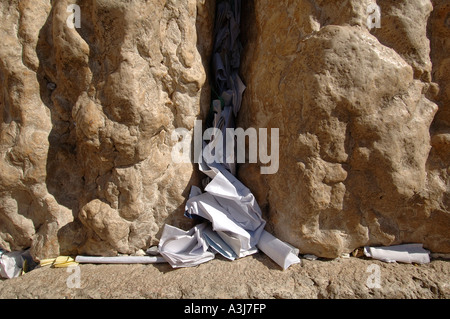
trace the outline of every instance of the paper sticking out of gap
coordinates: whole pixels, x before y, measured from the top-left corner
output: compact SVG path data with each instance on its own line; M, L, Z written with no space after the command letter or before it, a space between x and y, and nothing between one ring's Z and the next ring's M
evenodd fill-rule
M160 256L115 256L111 257L93 256L77 256L74 260L78 263L84 263L107 264L139 264L160 263L166 263L167 261Z
M388 263L393 262L413 263L422 264L429 263L430 261L429 251L423 248L423 245L419 243L412 244L405 244L392 246L380 247L370 247L368 246L364 247L364 252L365 256L380 260Z
M220 1L217 6L214 34L215 39L212 55L213 93L214 97L206 124L223 133L211 137L208 143L203 141L203 152L195 155L199 168L207 177L204 181L204 191L193 185L185 209L185 217L200 219L200 223L188 231L182 230L170 225L165 225L157 249L163 258L174 268L195 266L213 259L217 253L231 260L257 253L258 248L264 252L284 269L295 263L299 263L298 250L267 233L264 229L266 223L262 217L262 213L253 194L235 177L237 160L233 151L228 159L227 147L235 147L226 143L226 129L235 127L235 119L240 109L243 93L246 88L239 76L240 54L242 47L239 41L241 0ZM79 256L75 259L79 262L95 260ZM223 145L223 154L216 150L217 145ZM154 255L157 251L153 249L149 252Z
M206 193L201 193L200 189L194 186L191 191L190 197L186 204L186 216L191 217L197 216L206 221L187 232L166 224L158 248L160 254L174 267L185 267L194 266L214 258L214 254L218 253L231 260L250 255L257 252L258 248L266 254L285 270L291 265L300 262L297 249L269 234L264 228L266 223L261 216L261 211L252 193L235 177L229 171L217 164L213 164L207 168L202 167L203 171L212 179L205 189Z
M72 257L68 256L58 256L54 261L52 265L53 267L58 268L65 268L73 266L77 266L78 264Z
M239 41L241 8L241 0L220 1L217 6L214 34L215 40L212 54L213 98L207 124L223 133L211 137L209 143L203 142L203 150L196 159L200 169L207 177L204 181L204 193L197 187L193 185L185 210L185 217L204 219L204 222L187 232L165 224L158 248L160 254L174 267L185 267L194 266L212 259L217 252L228 259L232 260L256 253L259 248L284 269L295 263L299 263L298 250L271 235L264 230L266 223L256 200L251 191L235 177L237 160L234 152L227 152L227 148L235 146L226 144L226 129L235 127L235 118L240 110L243 94L246 88L239 76L240 52L242 47ZM217 145L223 145L222 153L215 154Z
M257 247L273 260L285 270L293 264L299 263L301 262L298 256L300 250L276 238L272 235L266 231L263 231L262 235L257 245Z
M0 255L0 277L9 279L14 278L20 276L24 260L21 252L16 251L14 252L5 252L7 253L2 252Z

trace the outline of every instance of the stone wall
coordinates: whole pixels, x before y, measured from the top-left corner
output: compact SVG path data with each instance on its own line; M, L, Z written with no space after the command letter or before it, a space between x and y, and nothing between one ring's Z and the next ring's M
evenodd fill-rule
M188 229L190 221L183 216L184 203L191 185L200 185L200 176L194 164L176 164L171 159L173 129L183 127L191 130L196 119L205 119L210 101L208 74L214 20L214 0L12 0L0 2L0 107L0 246L10 250L31 249L35 258L54 257L60 254L129 254L157 243L163 224L168 223ZM423 242L425 247L435 252L450 253L450 57L450 2L442 0L377 0L381 13L381 28L368 29L366 8L375 0L282 0L243 0L242 34L244 47L241 74L247 87L238 121L239 127L280 128L280 164L277 174L261 175L258 164L244 164L239 167L239 178L254 192L268 222L268 230L278 237L300 248L301 252L332 258L364 245L388 245L406 242ZM71 28L67 21L72 12L66 10L71 3L80 6L81 28Z
M213 2L192 0L174 1L121 1L17 0L0 3L2 45L0 49L1 112L0 171L0 246L14 251L32 246L33 255L40 257L79 253L111 255L118 253L131 253L155 243L160 227L166 222L182 225L186 219L182 217L184 201L191 184L199 182L193 164L176 164L171 161L172 135L174 128L183 127L192 130L196 118L204 118L200 105L209 105L209 91L205 68L209 55L214 12ZM73 12L67 9L73 2L80 6L81 27L72 29L67 22Z
M433 251L450 252L450 239L449 112L449 62L450 16L449 1L377 1L381 15L380 28L368 29L366 8L376 1L319 1L246 1L246 47L242 69L244 81L247 85L239 124L244 127L280 128L280 168L276 175L258 175L258 164L247 164L240 168L240 178L255 194L277 236L300 248L301 252L332 258L364 245L389 245L407 242L420 242Z

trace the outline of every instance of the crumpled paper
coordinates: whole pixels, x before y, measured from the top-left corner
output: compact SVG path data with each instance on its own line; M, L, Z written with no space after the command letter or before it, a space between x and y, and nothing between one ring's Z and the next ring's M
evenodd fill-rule
M285 269L294 263L299 263L298 250L274 237L264 230L266 224L254 195L235 177L237 157L227 158L227 147L235 147L226 143L226 128L234 128L235 120L241 105L243 92L247 89L238 74L241 46L239 39L239 30L241 6L241 0L230 0L218 2L214 34L215 38L212 57L212 68L214 92L218 99L213 100L207 124L223 133L212 136L209 143L203 142L203 151L198 157L199 169L206 175L204 193L200 188L193 186L186 205L185 216L192 218L200 218L203 222L190 230L185 231L169 225L165 225L158 247L159 253L174 267L190 267L211 260L218 253L231 260L253 254L260 249ZM222 154L213 154L217 144L223 145Z
M22 256L22 252L16 251L12 252L2 253L0 257L0 277L10 279L20 276L22 271L24 260Z
M158 248L160 254L174 267L185 267L194 266L214 258L214 254L218 253L231 260L250 255L257 252L259 248L284 269L295 263L299 263L298 250L268 233L264 229L266 223L262 218L260 207L250 190L228 171L219 164L215 163L211 165L201 165L201 170L212 179L205 189L204 193L196 186L192 187L190 197L186 204L186 216L191 217L197 216L206 221L186 232L170 225L165 225Z

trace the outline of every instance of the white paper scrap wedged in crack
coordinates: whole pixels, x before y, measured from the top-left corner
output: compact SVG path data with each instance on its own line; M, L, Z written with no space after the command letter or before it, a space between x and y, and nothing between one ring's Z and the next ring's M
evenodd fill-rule
M205 239L202 237L201 233L204 228L208 226L206 222L193 227L190 231L185 231L167 224L165 225L158 247L159 252L173 268L195 266L213 259L215 255L213 252L209 251L209 246Z
M159 252L174 267L184 267L193 266L214 258L214 253L219 253L230 260L256 253L258 247L284 269L295 263L299 263L298 250L268 233L264 229L266 223L262 217L260 208L250 190L219 164L213 163L207 169L203 166L201 170L212 179L205 189L206 193L201 193L200 189L194 186L191 191L190 197L186 204L186 213L188 217L200 216L207 221L186 232L175 227L166 225L159 245Z
M17 277L21 274L23 262L22 253L17 251L6 253L0 250L0 277L3 278L8 278L8 279L12 278Z
M197 215L206 219L212 223L212 229L217 232L222 239L228 244L239 257L245 256L254 251L266 223L261 216L261 211L252 193L239 181L225 169L211 167L215 175L205 189L205 193L190 198L186 204L186 211L189 217ZM209 177L213 176L210 172Z
M301 261L299 257L298 258L299 250L298 249L278 239L266 231L264 231L261 236L259 242L257 246L262 251L285 270L286 269L293 264L300 263Z
M423 248L422 244L417 243L415 244L405 244L392 246L380 247L364 247L364 254L369 257L383 261L388 262L418 263L419 264L430 263L429 251Z
M110 257L96 256L76 256L75 261L79 263L84 263L107 264L140 264L161 263L165 263L167 262L163 257L159 256L114 256Z
M194 155L201 172L208 176L204 181L204 193L197 187L193 186L186 205L185 216L192 218L200 217L205 221L187 232L172 226L165 226L158 248L159 252L174 267L184 267L193 266L212 259L217 252L230 260L250 255L258 251L257 246L284 269L301 260L297 257L299 251L264 231L266 223L262 216L261 210L253 194L235 177L237 160L235 153L231 151L235 144L228 145L227 129L235 127L235 119L240 109L243 93L246 87L238 75L241 46L239 39L241 8L241 0L230 0L218 2L214 33L215 37L212 62L212 71L217 99L213 101L208 122L216 129L209 139L209 143L203 142L203 151Z

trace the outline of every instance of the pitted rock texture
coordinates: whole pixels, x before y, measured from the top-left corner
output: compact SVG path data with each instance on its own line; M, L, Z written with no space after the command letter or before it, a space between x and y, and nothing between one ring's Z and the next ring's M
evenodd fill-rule
M156 243L165 223L188 229L192 223L182 215L191 184L202 185L195 164L176 164L170 157L175 142L170 137L175 128L193 129L195 119L205 119L210 102L208 79L215 2L208 0L54 0L13 0L1 2L0 93L0 246L9 250L31 249L36 259L64 254L114 255L118 253L131 254ZM450 253L450 71L450 4L448 0L343 0L302 0L294 1L244 0L243 8L241 76L247 86L237 125L243 128L279 128L279 171L274 175L261 175L258 164L244 164L239 167L239 177L255 195L268 221L268 230L306 253L333 258L364 245L389 245L407 242L421 242L433 252ZM381 28L367 28L368 6L376 3L381 9ZM67 21L73 12L67 9L70 4L80 5L81 28L71 28Z
M279 128L280 170L273 175L258 175L258 163L240 166L239 177L255 194L266 215L273 232L282 239L300 248L301 252L332 258L364 245L390 245L409 242L422 242L427 249L438 252L450 252L450 193L448 131L448 84L449 80L448 61L449 7L448 1L377 1L381 12L381 28L368 29L366 8L376 1L248 1L244 10L247 15L243 29L247 38L242 65L242 74L247 87L238 123L242 127L256 127Z
M443 260L433 260L430 264L420 265L389 263L358 258L339 258L327 261L323 260L310 261L302 258L302 264L296 264L284 271L268 257L260 253L230 262L221 257L195 267L173 269L167 264L135 265L122 265L80 264L78 272L65 268L51 268L47 267L36 269L20 277L7 280L0 280L0 298L21 299L106 299L165 299L319 299L372 299L448 299L450 295L450 262ZM192 300L188 300L187 305L191 304ZM79 288L73 286L79 283ZM79 281L75 277L78 273Z
M209 106L209 89L205 67L211 48L214 2L190 0L176 1L121 1L18 0L0 3L2 45L0 49L1 112L0 171L0 246L10 250L19 250L31 247L33 255L38 258L77 253L108 255L135 252L157 242L157 235L164 223L183 225L187 219L182 217L184 201L192 184L198 184L198 175L193 164L175 164L170 157L174 142L170 136L175 128L192 129L196 118L204 118L201 105ZM70 4L80 5L81 28L71 28L67 20L76 17L76 11L67 10Z

